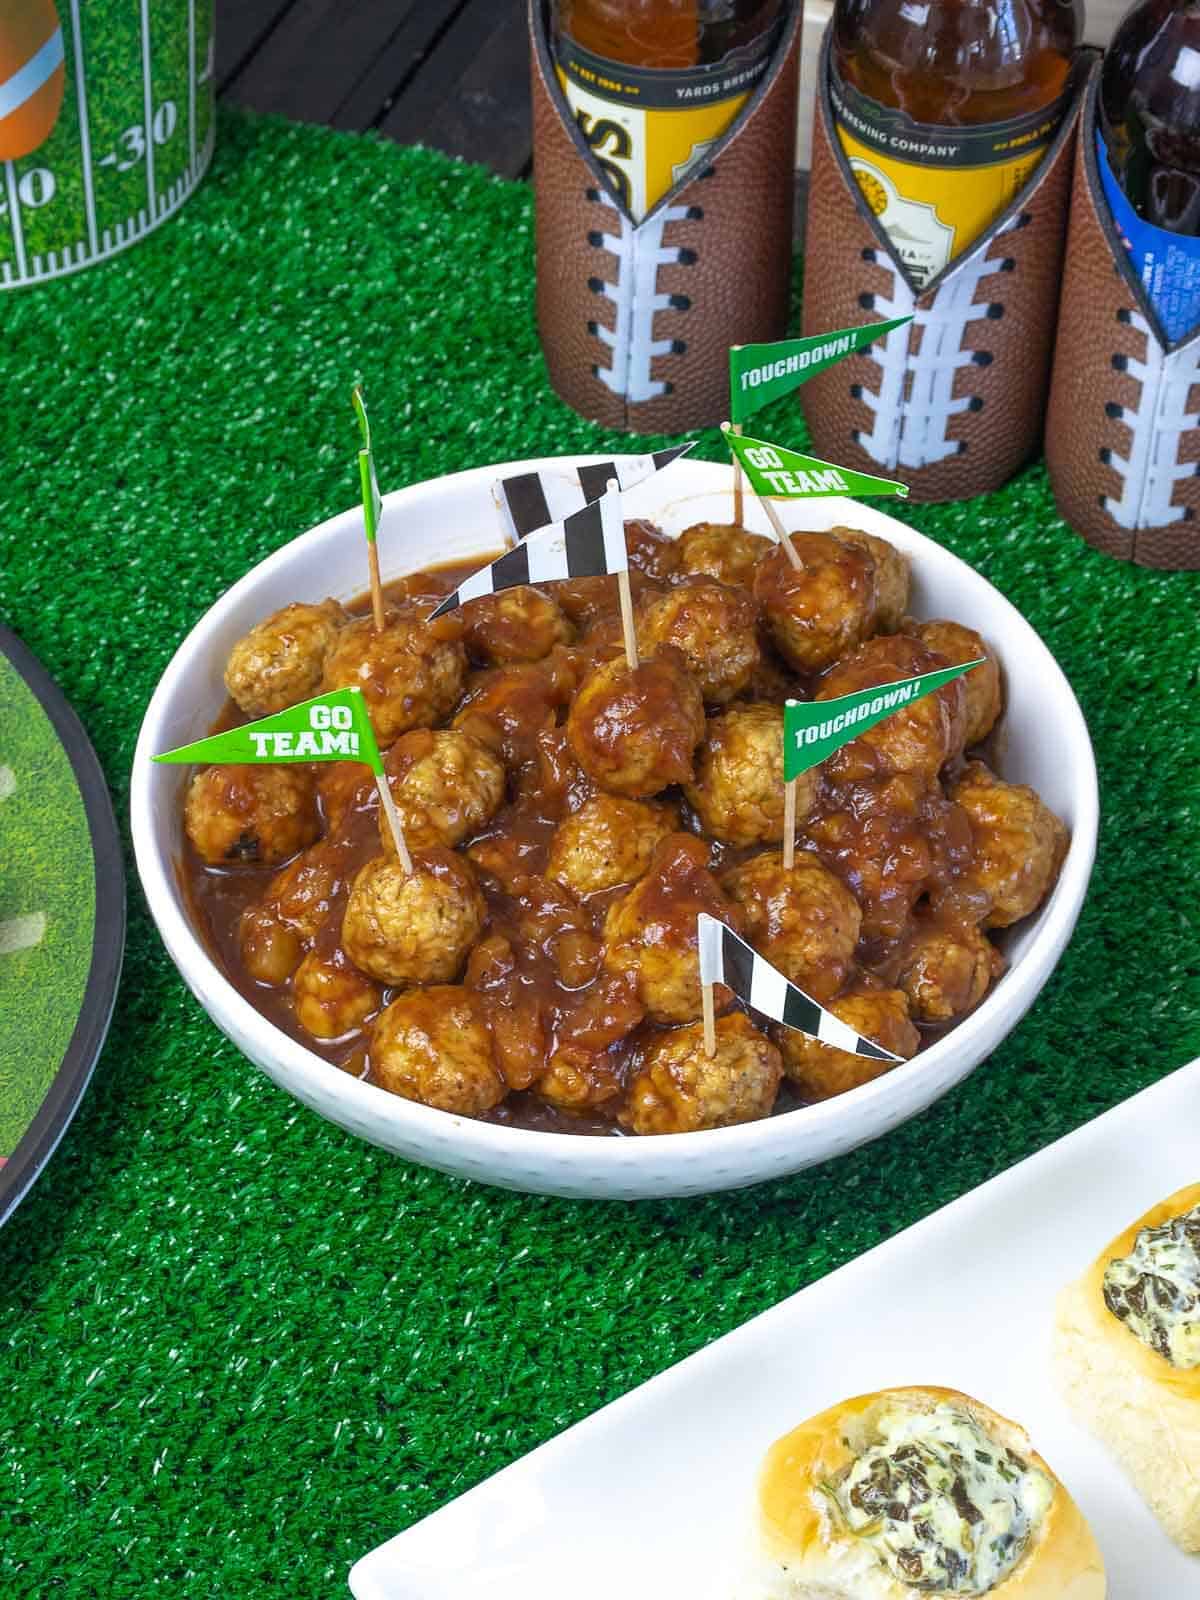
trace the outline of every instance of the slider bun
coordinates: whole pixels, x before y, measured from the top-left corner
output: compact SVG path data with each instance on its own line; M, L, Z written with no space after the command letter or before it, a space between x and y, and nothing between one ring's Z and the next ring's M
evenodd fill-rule
M1112 1259L1129 1255L1141 1230L1159 1226L1200 1205L1200 1183L1182 1189L1154 1207L1112 1241L1077 1281L1060 1294L1057 1311L1055 1349L1059 1381L1078 1420L1103 1442L1124 1468L1171 1538L1187 1552L1200 1552L1200 1367L1180 1370L1141 1340L1107 1309L1103 1295L1103 1273Z
M812 1418L776 1442L767 1455L759 1485L760 1531L773 1573L765 1592L776 1600L924 1600L924 1592L895 1579L863 1541L835 1522L817 1485L838 1475L878 1438L878 1417L897 1403L928 1411L945 1402L972 1418L1001 1445L1009 1447L1048 1477L1054 1489L1052 1502L1032 1534L1028 1548L1012 1571L987 1593L997 1600L1105 1600L1106 1584L1102 1559L1084 1518L1060 1481L1031 1447L1025 1432L981 1403L954 1390L935 1387L890 1389L851 1399Z

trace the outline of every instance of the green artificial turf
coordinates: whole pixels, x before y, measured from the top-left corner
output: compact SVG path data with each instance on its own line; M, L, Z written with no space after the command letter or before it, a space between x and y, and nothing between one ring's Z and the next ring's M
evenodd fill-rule
M132 886L128 956L114 1027L91 1090L50 1168L0 1236L0 1573L11 1596L336 1596L355 1557L595 1408L1200 1053L1200 974L1194 925L1200 575L1148 573L1093 552L1057 520L1042 467L1032 466L1004 491L968 504L898 511L974 564L1032 619L1074 682L1096 742L1104 813L1097 874L1074 941L1033 1012L967 1084L890 1138L824 1169L747 1192L682 1202L587 1205L496 1192L408 1166L317 1120L258 1075L208 1022L174 972ZM52 670L89 726L123 812L136 729L152 687L184 631L253 561L354 499L356 431L346 398L353 378L367 381L385 490L452 467L531 455L617 448L622 441L576 418L547 389L533 323L531 195L440 157L359 138L225 116L211 177L174 223L111 265L4 300L0 608ZM803 446L797 411L788 401L760 419L765 435ZM698 453L721 457L711 432Z

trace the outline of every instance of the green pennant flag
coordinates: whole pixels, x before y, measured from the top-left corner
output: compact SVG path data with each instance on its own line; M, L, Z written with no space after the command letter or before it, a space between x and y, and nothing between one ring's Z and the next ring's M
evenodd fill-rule
M371 432L361 388L356 385L352 392L352 400L364 441L364 448L360 450L358 455L364 512L365 529L368 542L375 542L382 515L383 505L377 480L371 442Z
M984 657L966 663L869 688L829 700L802 702L787 700L784 709L784 779L788 783L815 766L844 745L900 709L933 692L984 662Z
M734 346L730 349L730 402L733 421L739 425L764 405L794 390L810 378L911 321L911 315L895 319L803 338L788 339L771 343Z
M727 444L739 460L756 494L762 498L798 499L839 495L881 496L888 495L908 497L908 486L899 482L858 472L757 439L735 433L727 424L723 424Z
M270 716L153 757L155 762L219 764L273 764L348 760L365 763L378 778L385 771L361 689L344 688L319 696Z

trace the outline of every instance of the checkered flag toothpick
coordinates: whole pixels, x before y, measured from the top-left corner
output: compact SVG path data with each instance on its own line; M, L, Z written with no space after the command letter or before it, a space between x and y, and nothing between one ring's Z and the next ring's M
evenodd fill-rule
M757 1012L821 1042L855 1055L899 1063L903 1059L865 1038L791 982L724 923L703 912L697 917L701 984L723 983L742 1001Z
M603 495L610 480L615 479L621 491L628 491L692 450L695 442L648 454L615 457L607 461L582 465L576 469L585 506ZM543 474L537 471L512 476L500 481L500 492L518 542L552 522Z

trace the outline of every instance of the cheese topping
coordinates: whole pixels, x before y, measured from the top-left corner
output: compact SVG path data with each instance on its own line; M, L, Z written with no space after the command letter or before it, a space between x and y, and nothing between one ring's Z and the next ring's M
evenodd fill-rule
M1192 1369L1200 1366L1200 1206L1157 1227L1140 1230L1130 1255L1110 1261L1103 1275L1103 1293L1107 1308L1135 1336L1177 1368Z
M898 1581L919 1592L964 1595L985 1595L1012 1572L1053 1498L1052 1480L992 1438L965 1411L943 1402L927 1412L899 1406L884 1412L878 1420L879 1441L859 1456L838 1484L826 1488L848 1530L872 1546L875 1556Z

